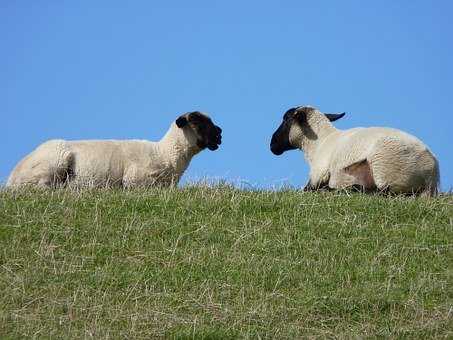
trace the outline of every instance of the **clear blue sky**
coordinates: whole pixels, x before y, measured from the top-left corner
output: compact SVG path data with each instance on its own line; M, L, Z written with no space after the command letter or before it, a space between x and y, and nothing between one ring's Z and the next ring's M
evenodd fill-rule
M25 1L2 0L0 4L0 107L1 127L0 180L5 181L16 162L42 142L53 138L76 139L159 139L179 113L196 110L207 111L224 130L222 148L215 152L205 151L193 159L184 181L206 176L246 182L253 186L266 187L284 183L301 186L307 178L308 168L300 151L291 151L277 158L269 150L269 141L285 110L294 105L313 105L325 112L347 111L348 115L336 125L343 129L359 126L389 126L402 129L417 136L428 144L440 160L443 190L453 188L453 153L452 66L453 38L453 1L142 1Z

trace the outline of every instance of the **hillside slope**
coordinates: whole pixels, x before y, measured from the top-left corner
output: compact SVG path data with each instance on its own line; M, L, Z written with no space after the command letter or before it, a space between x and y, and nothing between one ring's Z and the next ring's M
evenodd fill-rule
M445 196L434 199L367 196L356 194L251 191L242 191L226 187L191 187L180 190L94 191L77 192L55 191L0 192L0 336L21 337L26 336L127 338L290 338L306 336L352 337L361 336L453 337L453 196Z

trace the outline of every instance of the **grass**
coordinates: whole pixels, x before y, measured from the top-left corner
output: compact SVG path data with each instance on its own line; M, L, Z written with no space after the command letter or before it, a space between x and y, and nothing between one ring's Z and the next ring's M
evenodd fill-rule
M0 191L0 337L17 338L29 337L86 338L255 339L317 337L344 338L359 337L453 338L453 196L447 195L433 199L330 193L305 193L295 190L271 191L244 191L223 186L209 188L201 186L177 190L93 191Z

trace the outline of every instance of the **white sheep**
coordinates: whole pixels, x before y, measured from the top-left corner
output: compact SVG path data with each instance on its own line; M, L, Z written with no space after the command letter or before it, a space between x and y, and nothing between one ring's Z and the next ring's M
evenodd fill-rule
M336 189L342 189L350 187L359 187L366 191L386 191L394 193L423 193L430 196L437 194L439 185L439 167L437 159L425 144L415 137L397 129L377 127L363 128L355 128L343 131L335 128L331 122L343 117L345 113L339 114L324 114L312 107L306 106L289 109L285 114L282 123L272 136L270 147L274 154L279 155L288 150L299 148L304 152L306 159L310 166L310 178L304 190L314 190L325 187Z
M49 187L61 186L86 187L109 187L114 186L123 187L150 186L154 185L165 186L176 185L191 161L192 157L204 149L216 150L221 143L221 129L213 123L208 116L197 111L182 115L173 122L164 137L158 143L144 140L85 140L77 141L51 140L42 144L19 162L11 174L6 185L13 187L25 185L35 185Z

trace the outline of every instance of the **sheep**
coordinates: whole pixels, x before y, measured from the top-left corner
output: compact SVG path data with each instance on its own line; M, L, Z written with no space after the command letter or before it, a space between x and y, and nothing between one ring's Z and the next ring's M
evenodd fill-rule
M201 112L196 111L181 115L172 123L168 131L160 141L154 142L143 140L81 140L77 141L51 140L42 144L19 162L12 172L6 184L7 187L16 187L26 185L31 185L43 187L58 187L62 186L79 187L120 187L129 188L143 186L175 186L188 166L192 158L201 151L206 148L212 151L217 150L221 142L221 128L215 125L209 117Z
M276 155L280 155L289 150L296 149L302 150L310 167L309 181L303 190L308 191L324 188L331 189L359 188L364 191L371 192L379 191L400 194L424 194L431 197L438 193L439 183L439 165L437 159L425 144L415 137L400 130L382 127L356 128L343 131L335 128L331 122L343 117L346 113L336 114L323 114L315 108L308 106L299 106L288 110L284 115L283 121L273 135L270 144L271 151Z

